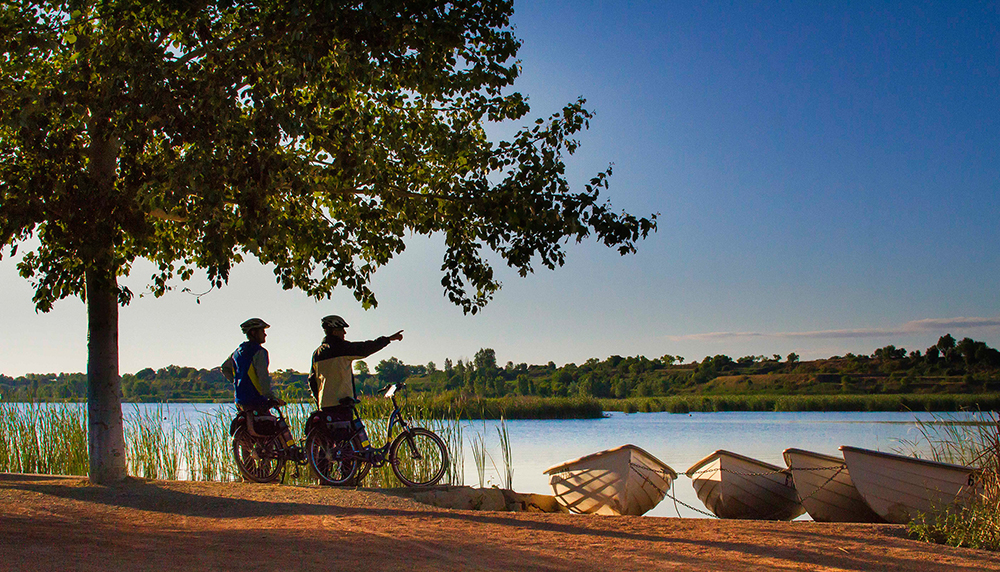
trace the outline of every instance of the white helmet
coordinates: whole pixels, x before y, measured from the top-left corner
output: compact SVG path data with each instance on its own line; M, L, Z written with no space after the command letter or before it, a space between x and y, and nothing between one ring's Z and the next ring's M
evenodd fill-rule
M327 328L331 329L336 328L345 328L350 327L345 320L339 316L335 315L329 315L321 319L322 328Z
M248 334L251 330L258 329L268 328L271 326L259 318L251 318L242 323L240 326L244 334Z

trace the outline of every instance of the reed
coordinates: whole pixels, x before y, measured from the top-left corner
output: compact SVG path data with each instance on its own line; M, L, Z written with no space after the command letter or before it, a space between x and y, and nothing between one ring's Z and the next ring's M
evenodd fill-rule
M210 415L204 415L195 422L187 421L183 426L183 455L186 463L188 480L215 481L230 481L238 479L238 472L232 457L229 431L230 423L235 411L228 408L222 408Z
M17 404L0 401L0 470L7 472L84 475L88 474L89 468L87 437L87 417L85 405L74 403L29 403Z
M124 416L127 467L129 474L145 478L231 481L240 478L231 453L230 423L235 413L235 408L225 407L192 420L171 414L166 406L146 407L133 406ZM75 403L0 403L0 471L9 472L86 475L89 470L86 405ZM428 409L418 401L405 404L407 412L417 424L434 431L446 442L450 461L442 484L464 484L464 463L462 429L456 409L448 408ZM373 443L386 443L386 421L392 406L387 400L367 400L361 411ZM301 436L305 422L313 408L311 403L289 403L283 410L293 435ZM370 472L362 484L371 487L395 487L400 485L388 465ZM309 467L298 468L292 465L284 476L284 482L298 484L316 483L316 478Z
M504 489L512 490L513 472L512 452L509 435L507 428L505 419L501 416L500 423L497 429L504 468L502 475L503 479L502 485Z
M473 457L476 467L479 485L480 489L485 486L485 476L487 452L483 435L477 433L472 439L471 446Z
M929 450L933 460L976 467L979 471L979 485L970 500L960 505L952 506L935 515L920 515L907 526L910 534L917 539L959 547L1000 551L1000 413L991 411L977 414L971 422L968 417L940 416L929 422L917 422L921 437L917 441L904 443L903 446L915 450Z
M170 418L166 409L161 404L154 408L141 408L133 404L134 411L125 417L126 455L128 470L131 475L154 479L176 480L179 476L182 438L178 433L179 417Z

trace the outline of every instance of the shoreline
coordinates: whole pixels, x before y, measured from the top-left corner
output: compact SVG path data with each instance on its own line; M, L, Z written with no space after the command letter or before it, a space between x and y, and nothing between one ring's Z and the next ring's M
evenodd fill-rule
M357 569L382 570L644 570L898 570L906 572L1000 570L1000 554L924 543L907 538L903 526L640 517L602 517L582 515L442 509L422 504L391 490L180 481L161 481L133 478L112 486L91 485L86 478L0 473L0 547L10 569L59 570L69 567L79 570L187 570L196 568L245 571L284 568L303 570Z

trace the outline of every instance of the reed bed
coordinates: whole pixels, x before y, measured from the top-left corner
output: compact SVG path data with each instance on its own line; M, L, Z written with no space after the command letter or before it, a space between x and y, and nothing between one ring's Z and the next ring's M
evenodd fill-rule
M240 478L231 453L231 438L229 434L230 423L236 412L234 408L221 408L210 414L203 415L194 422L187 420L174 426L182 433L183 454L185 461L187 480L216 481L228 482Z
M1000 409L1000 393L984 394L899 394L849 395L690 395L619 399L601 399L599 403L606 410L630 413L663 411L675 413L738 411L775 412L826 411L909 411L950 412L954 411Z
M979 470L979 484L969 501L957 506L951 506L934 515L921 515L907 526L912 537L926 541L961 547L1000 551L1000 413L991 411L974 415L971 421L968 416L937 416L931 422L918 422L921 436L918 440L901 444L913 450L929 450L933 460L975 467Z
M89 470L86 405L75 403L43 404L35 403L19 404L0 402L0 471L25 473L87 475Z
M142 407L134 405L124 411L127 471L130 475L144 478L173 480L232 481L240 478L231 453L230 423L235 414L235 407L223 407L193 420L171 412L168 406ZM20 403L0 402L0 472L85 475L89 471L86 404L77 403ZM457 415L449 418L436 417L418 402L406 405L406 410L415 424L432 430L445 441L449 455L449 465L441 484L464 484L464 464L462 430ZM360 410L373 444L386 443L385 424L392 406L387 400L369 399ZM311 403L289 403L283 409L293 435L301 439L305 422L314 408ZM361 484L368 487L395 487L400 485L388 465L371 471ZM289 464L283 477L285 483L304 484L315 483L316 479L309 468Z
M588 397L549 397L527 396L508 396L497 398L487 398L475 396L451 395L432 396L419 394L410 397L410 403L425 414L433 418L474 420L483 419L556 419L575 419L598 418L603 417L603 410L600 400Z
M162 405L152 408L141 408L137 405L133 405L133 411L124 417L126 439L128 472L133 475L153 479L177 480L179 474L181 454L178 431Z

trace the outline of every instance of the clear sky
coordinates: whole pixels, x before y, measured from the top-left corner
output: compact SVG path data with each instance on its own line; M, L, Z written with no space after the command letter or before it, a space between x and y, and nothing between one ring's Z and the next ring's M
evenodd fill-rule
M379 308L366 312L344 291L321 303L277 286L270 271L250 262L236 268L227 287L197 299L180 288L204 291L204 280L195 280L156 300L147 294L121 310L120 357L122 373L172 364L213 368L242 340L238 323L254 315L270 322L268 345L273 369L305 370L320 338L319 317L337 312L351 324L348 339L364 339L405 329L405 338L370 359L370 365L393 355L412 364L471 358L479 348L494 348L499 362L564 363L614 355L681 355L687 361L721 353L733 356L798 353L805 359L871 351L888 344L922 351L946 332L1000 346L1000 4L996 2L644 2L526 1L516 1L514 16L524 70L516 88L530 97L533 117L547 116L582 94L597 114L570 164L570 180L580 183L613 162L610 201L635 215L659 214L659 232L640 244L638 255L623 257L594 243L570 245L566 267L521 278L502 270L504 288L480 316L466 316L444 298L440 284L441 240L418 237L374 279ZM30 287L6 256L0 263L0 372L8 374L86 370L86 312L79 299L62 300L49 314L34 314ZM152 270L139 264L124 284L139 293Z

